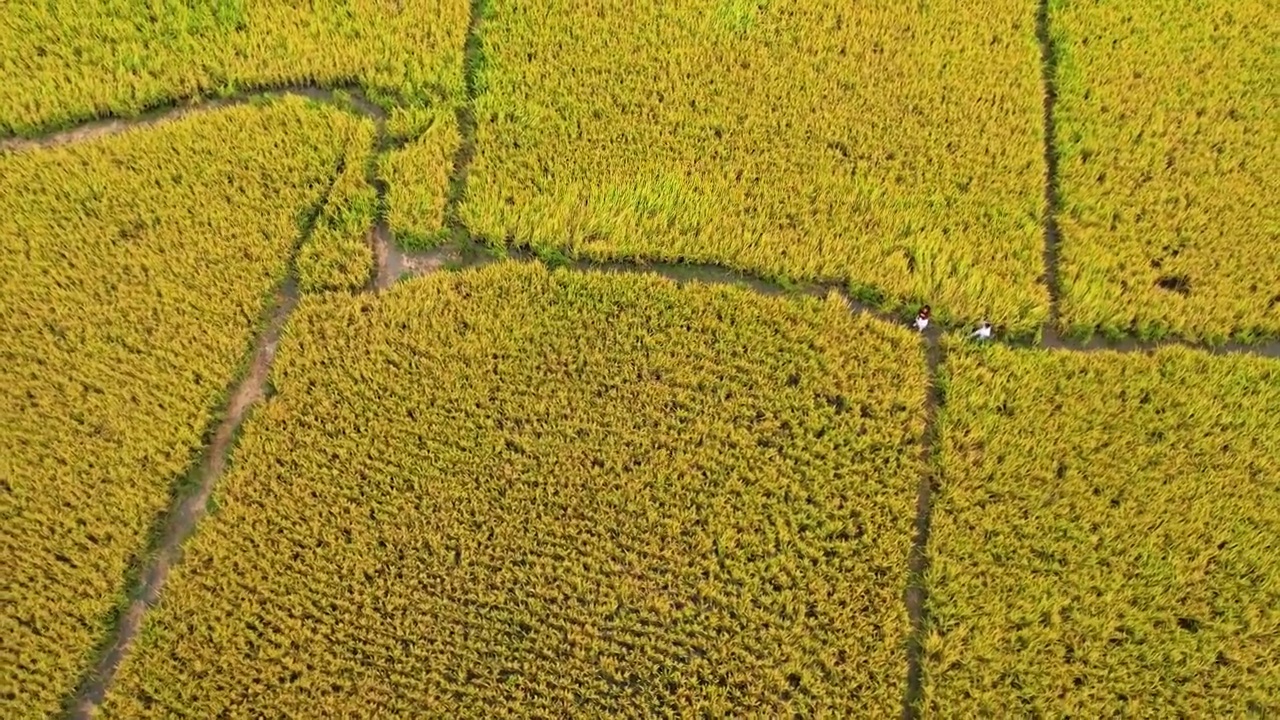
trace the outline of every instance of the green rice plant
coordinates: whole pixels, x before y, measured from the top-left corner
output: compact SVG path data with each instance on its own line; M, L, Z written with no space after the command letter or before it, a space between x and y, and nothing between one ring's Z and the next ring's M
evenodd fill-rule
M1280 422L1280 362L1246 355L1217 356L1175 347L1149 354L1087 353L1016 349L951 341L946 348L947 397L940 418L940 479L933 500L927 583L929 625L924 641L925 714L938 717L1270 717L1280 714Z
M191 468L238 367L243 363L273 288L283 280L303 212L316 205L331 179L356 119L290 99L262 108L248 107L196 114L172 122L68 146L0 155L0 364L0 556L5 559L0 588L6 607L0 618L0 711L2 717L52 717L87 671L174 489Z
M851 312L840 298L784 300L729 287L676 283L653 276L581 273L511 262L410 280L376 296L307 296L291 319L272 374L277 393L249 419L229 472L215 489L219 510L200 525L103 707L105 717L256 714L343 717L647 716L656 714L897 715L904 690L907 619L903 604L924 418L926 367L918 335Z
M1055 129L1061 191L1060 310L1065 329L1074 333L1147 331L1212 342L1280 337L1280 167L1275 160L1280 134L1276 79L1280 74L1280 12L1271 0L1215 0L1193 3L1160 0L1138 3L1052 0L1050 23L1058 59Z
M476 69L476 154L459 214L473 233L497 242L562 249L570 255L598 259L630 258L715 263L767 277L840 281L882 289L882 306L893 309L928 301L943 322L984 318L1015 331L1027 332L1048 318L1048 294L1043 282L1044 165L1040 50L1035 38L1035 3L898 2L691 0L686 2L582 0L490 0L479 28L481 57Z
M29 135L103 115L129 116L174 100L213 95L228 96L247 89L311 84L326 86L358 84L379 104L455 108L465 100L462 71L463 47L470 16L469 0L342 0L338 2L247 2L243 0L51 0L7 4L0 28L0 135Z

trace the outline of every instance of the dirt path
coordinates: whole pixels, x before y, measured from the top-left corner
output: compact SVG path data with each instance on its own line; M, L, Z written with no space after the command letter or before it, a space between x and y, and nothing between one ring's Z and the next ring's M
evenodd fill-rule
M1036 19L1036 32L1041 52L1043 103L1044 158L1046 171L1044 185L1045 208L1042 220L1044 236L1044 274L1042 279L1048 290L1050 301L1049 316L1044 328L1045 338L1052 334L1055 338L1059 319L1060 286L1058 280L1058 262L1059 232L1056 221L1059 206L1058 177L1058 160L1055 142L1055 124L1057 57L1050 33L1048 0L1039 0Z
M431 250L417 251L405 250L397 245L385 223L380 221L371 232L375 259L375 271L369 291L385 291L405 276L415 277L438 271L448 267L460 267L464 265L462 254L457 248L451 245Z
M37 138L12 137L0 139L0 152L17 152L38 148L45 148L83 142L137 128L142 128L170 122L194 114L244 105L263 98L280 98L288 96L299 96L322 102L340 105L339 94L345 97L351 109L374 120L379 126L381 138L381 124L385 122L386 113L382 108L367 100L358 86L346 86L327 89L311 85L296 85L240 93L224 98L186 98L176 99L134 117L125 118L111 117L88 121L68 129L55 131Z
M477 72L482 59L479 35L483 0L471 0L469 21L464 49L464 82L466 101L457 109L456 120L461 140L454 157L446 198L445 211L445 223L457 243L464 243L470 236L460 218L459 209L476 149L476 122L474 108L477 91Z
M803 295L822 297L833 291L843 296L854 312L871 315L885 322L907 325L915 315L891 312L868 304L852 297L843 283L833 281L819 282L786 282L755 276L712 264L630 261L596 261L580 259L548 261L525 249L511 248L501 252L508 261L541 263L553 266L561 266L577 271L654 274L682 283L693 282L739 286L767 295ZM1280 341L1246 344L1235 342L1211 345L1175 339L1146 341L1130 338L1111 340L1098 336L1085 340L1065 340L1050 326L1045 326L1039 343L996 339L991 341L1019 347L1039 347L1074 352L1148 353L1162 347L1175 346L1189 347L1216 354L1247 354L1280 359ZM443 264L455 269L476 268L499 260L497 256L474 249L486 246L468 237L465 244L454 244L430 251L402 251L391 244L393 254L400 258L389 263L396 270L391 282L405 274L414 276L438 270ZM929 337L940 338L942 333L952 331L970 332L976 325L942 323L935 319L930 326ZM449 256L443 263L440 256Z
M925 425L921 441L923 465L921 477L918 484L914 528L915 534L909 561L909 580L904 596L911 629L907 650L907 677L902 714L903 720L912 720L918 717L923 693L923 641L927 620L925 577L929 563L927 549L930 534L932 502L935 469L934 456L940 437L939 415L942 399L939 381L939 369L944 363L940 332L933 330L925 334L926 354L929 381L925 409Z
M176 120L192 114L230 107L243 103L232 100L213 99L190 105L170 107L145 113L135 118L126 119L112 118L91 121L75 127L33 139L15 137L0 139L0 152L17 152L40 148L52 147L88 141L102 137L117 134L131 129L147 127Z
M184 498L167 521L159 546L142 578L141 586L120 617L111 643L91 673L90 679L78 693L72 705L71 717L89 719L104 696L141 626L146 612L157 600L171 568L179 559L182 544L205 513L214 484L225 470L234 439L249 409L263 399L269 371L277 349L286 320L298 302L298 292L292 281L276 293L275 307L267 326L257 340L249 369L232 394L223 416L198 468L196 490Z
M372 251L374 267L369 282L366 288L366 292L386 289L390 284L391 271L389 267L390 260L389 255L391 245L389 228L384 220L379 220L369 232L369 241Z
M206 511L214 485L224 472L240 428L250 408L264 399L270 370L287 321L301 299L294 273L297 255L312 233L341 173L341 159L327 187L313 206L288 257L286 279L277 290L264 327L255 340L249 366L230 394L222 415L195 471L195 488L182 493L176 505L161 517L160 537L149 550L141 576L128 585L132 595L109 634L109 644L100 651L97 661L83 679L68 705L71 718L90 718L103 699L141 627L147 612L158 600L171 568L180 560L182 546Z
M1097 336L1086 341L1064 340L1055 333L1051 333L1046 330L1042 343L1043 347L1075 352L1086 352L1150 353L1162 347L1191 347L1217 355L1236 354L1248 354L1262 357L1280 359L1280 341L1272 341L1256 344L1247 344L1231 342L1213 346L1191 343L1175 339L1148 341L1127 338L1112 340Z

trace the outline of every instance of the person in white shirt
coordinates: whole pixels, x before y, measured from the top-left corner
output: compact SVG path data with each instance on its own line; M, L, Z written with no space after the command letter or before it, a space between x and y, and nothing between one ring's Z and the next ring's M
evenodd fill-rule
M971 333L971 337L977 338L979 340L989 340L992 336L992 327L989 322L983 321L977 330Z
M920 310L915 320L915 325L918 331L923 332L927 327L929 323L931 314L931 309L928 305L924 305Z

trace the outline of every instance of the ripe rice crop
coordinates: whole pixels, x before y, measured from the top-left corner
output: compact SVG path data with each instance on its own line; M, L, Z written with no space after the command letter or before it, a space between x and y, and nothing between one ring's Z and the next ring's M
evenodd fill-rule
M462 76L463 45L470 15L469 0L345 0L341 2L247 2L243 0L192 3L176 1L52 0L6 4L0 39L0 136L31 133L103 115L130 116L168 100L234 92L239 89L307 84L332 85L359 83L379 103L454 107L464 99Z
M88 668L114 609L121 603L130 566L143 555L151 528L198 451L275 286L283 279L302 213L319 202L356 120L343 113L291 99L261 109L249 106L192 115L176 121L64 147L0 155L0 395L0 459L4 614L0 614L0 717L38 717L54 715Z
M1021 1L904 3L900 2L689 0L678 4L656 0L490 0L480 27L482 60L477 69L477 151L460 214L479 235L596 259L639 258L716 263L753 273L799 280L848 280L857 294L889 307L928 301L942 321L985 317L1012 330L1029 331L1048 316L1048 295L1043 282L1043 138L1040 54L1035 35L1035 4Z
M387 218L389 226L398 243L406 247L426 248L440 244L444 237L446 203L454 157L461 141L456 120L452 114L438 114L421 122L415 139L398 148L388 151L380 160L379 176L387 183Z
M341 168L311 231L300 249L296 260L299 289L305 292L336 290L358 290L367 282L373 270L373 253L367 238L376 221L380 210L376 189L369 183L374 161L373 150L376 132L373 122L366 119L358 123L349 123Z
M1220 357L1175 347L1148 355L1035 351L952 343L946 352L946 399L941 418L941 477L932 512L928 585L930 628L925 643L925 698L929 713L940 717L1271 717L1280 714L1280 385L1280 362L1243 355Z
M104 706L106 717L263 715L324 717L642 715L752 708L765 715L893 715L902 703L907 618L903 604L923 427L926 372L921 342L910 331L851 314L842 299L774 299L736 288L676 284L653 276L548 271L537 265L502 263L463 273L441 273L401 283L380 296L311 295L293 315L272 374L277 394L249 419L230 470L215 490L217 508L192 539Z
M1054 2L1051 23L1058 55L1056 136L1061 182L1061 314L1065 326L1076 333L1135 331L1149 337L1168 335L1216 341L1280 336L1280 169L1275 148L1280 147L1280 99L1275 88L1280 72L1280 12L1271 0L1217 0L1195 3L1160 0L1138 3Z

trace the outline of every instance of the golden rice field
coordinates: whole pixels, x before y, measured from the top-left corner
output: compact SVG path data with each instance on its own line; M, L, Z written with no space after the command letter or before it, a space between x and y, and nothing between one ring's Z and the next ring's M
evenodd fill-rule
M472 231L487 238L598 259L634 258L707 262L774 277L847 281L858 293L890 308L929 302L942 320L990 320L1013 331L1031 331L1048 317L1048 293L1042 281L1044 177L1041 69L1033 2L899 2L696 0L674 3L651 0L490 0L480 27L482 61L477 69L476 152L460 214Z
M358 123L345 123L344 150L338 172L326 195L314 224L301 246L296 261L298 287L304 292L318 292L338 290L358 291L366 284L374 270L372 252L368 236L381 211L376 189L369 181L375 172L373 151L376 135L373 123L366 119Z
M1280 717L1280 199L1279 16L1270 0L1196 2L791 0L287 0L41 0L0 9L0 719L61 716L148 717ZM1086 353L1059 333L1196 342L1272 340L1244 355L1168 347ZM662 266L664 274L591 270L565 259ZM923 335L894 319L931 304L935 324ZM997 326L991 344L964 337L984 318Z
M922 344L910 331L851 314L843 300L767 298L739 288L676 284L656 277L548 271L537 265L505 263L404 282L382 296L311 296L295 312L272 373L277 394L246 424L230 473L217 486L215 513L201 525L104 706L106 717L321 715L328 717L642 715L665 711L721 714L750 706L765 714L893 715L901 709L907 617L903 603L924 413L926 372Z
M435 116L415 134L416 138L383 154L379 164L379 175L387 184L386 221L400 246L423 248L439 245L448 239L444 231L446 202L454 158L461 140L455 116L451 114Z
M173 100L276 86L359 84L380 104L396 105L393 115L433 106L457 107L464 99L462 76L463 45L470 15L469 0L343 0L331 2L255 2L251 0L48 0L5 3L0 32L0 135L30 134L103 115L129 116Z
M358 121L343 113L291 99L262 108L248 107L198 114L174 122L60 148L0 155L0 428L0 459L4 612L0 616L0 665L3 669L0 717L31 717L53 713L78 682L106 633L109 616L122 600L127 570L138 560L173 488L191 467L264 312L299 237L299 219L320 201Z
M1060 158L1062 323L1069 329L1215 340L1280 336L1280 169L1276 148L1280 146L1280 111L1276 77L1280 77L1280 9L1271 0L1216 1L1193 3L1159 0L1136 3L1053 1L1052 25L1058 56L1056 143Z
M1280 479L1280 362L1245 356L1216 356L1175 347L1150 354L1087 354L950 343L945 361L946 398L941 417L940 487L934 496L928 582L930 626L924 641L926 716L938 717L1272 717L1280 713Z

